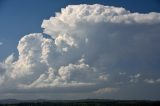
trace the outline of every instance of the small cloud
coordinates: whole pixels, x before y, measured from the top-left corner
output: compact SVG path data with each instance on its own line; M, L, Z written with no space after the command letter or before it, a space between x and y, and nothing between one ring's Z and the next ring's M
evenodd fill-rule
M115 92L119 89L118 88L108 87L106 88L102 88L95 91L92 93L101 94L108 93Z
M137 74L130 76L130 82L137 83L138 82L141 75L142 74L137 73L139 74Z
M119 72L119 75L125 75L127 73L123 72Z
M139 73L135 75L134 78L139 78L141 75Z
M159 77L156 81L156 82L160 83L160 79Z
M150 84L159 83L160 83L160 78L156 79L146 79L143 81Z
M108 76L110 75L100 75L99 78L99 80L103 80L104 81L108 80Z
M0 46L3 45L3 42L0 42Z
M145 79L144 82L151 84L155 83L156 82L152 79Z

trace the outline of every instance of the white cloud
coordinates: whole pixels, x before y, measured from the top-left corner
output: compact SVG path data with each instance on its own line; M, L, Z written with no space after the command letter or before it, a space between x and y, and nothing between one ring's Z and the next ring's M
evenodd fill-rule
M105 75L99 75L99 80L105 81L108 80L109 75L103 74Z
M95 69L84 63L79 63L77 64L70 64L67 66L62 66L57 70L55 70L51 68L48 71L48 73L41 74L39 78L35 81L29 85L22 85L19 87L26 88L45 88L50 87L48 88L57 87L64 87L85 86L95 85L98 77L98 74Z
M44 37L42 33L35 33L27 35L21 38L17 47L19 55L17 61L12 54L4 61L6 62L0 64L0 73L2 73L0 79L0 84L4 84L4 86L0 86L0 89L11 88L29 90L36 89L57 88L55 87L63 88L68 87L77 89L77 91L81 91L82 88L88 86L94 86L95 88L88 88L91 92L96 88L100 89L95 92L101 93L102 92L111 92L117 90L114 88L102 88L98 85L106 84L108 80L108 73L117 69L133 71L135 67L147 69L150 63L156 62L159 56L158 52L159 48L159 41L160 37L159 34L160 30L157 27L160 22L160 13L147 13L149 14L132 13L128 11L123 8L120 8L95 4L96 5L69 5L54 17L43 21L42 26L45 33L52 37L52 39ZM131 77L131 82L137 82L141 75L137 74ZM143 64L145 64L145 68ZM88 89L84 89L87 91Z
M158 83L160 83L160 78L156 79L144 79L144 82L151 84Z
M5 59L5 64L12 64L15 58L14 59L14 54L12 54Z
M137 83L138 82L140 77L141 77L141 74L137 73L139 74L131 75L130 78L130 82Z
M160 79L159 77L156 81L156 82L160 83Z
M0 41L0 46L3 45L2 41L1 43Z
M126 75L126 73L124 72L119 72L119 75Z
M95 91L92 93L101 94L102 94L114 92L118 91L118 88L108 87L106 88L102 88Z
M148 83L152 84L156 82L152 79L145 79L144 81L147 83Z

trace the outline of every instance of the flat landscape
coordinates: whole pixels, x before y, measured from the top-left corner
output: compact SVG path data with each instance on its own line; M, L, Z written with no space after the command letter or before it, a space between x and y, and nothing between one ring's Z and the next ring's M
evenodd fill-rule
M1 100L0 102L0 106L160 106L160 101L156 101L134 100L110 100L94 99L78 100L34 100L36 101L30 100L14 100L10 99L12 100Z

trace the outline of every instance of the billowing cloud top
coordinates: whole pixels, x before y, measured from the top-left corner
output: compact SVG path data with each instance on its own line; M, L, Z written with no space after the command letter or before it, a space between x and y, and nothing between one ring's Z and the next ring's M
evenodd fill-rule
M18 45L19 56L17 60L12 53L3 63L0 63L0 92L10 92L14 90L18 92L23 91L31 92L36 90L40 92L45 91L49 92L58 91L72 92L73 89L76 92L92 92L96 94L102 90L108 92L115 91L120 87L116 84L122 82L126 84L143 80L140 74L132 75L127 75L126 73L146 73L157 68L154 63L160 61L159 55L160 51L159 42L160 38L159 34L160 30L160 14L152 12L147 14L131 13L123 8L119 8L110 6L105 6L97 4L93 5L82 5L70 5L63 9L53 17L48 20L44 20L41 27L44 29L44 33L49 35L50 37L46 37L41 33L35 33L27 35L21 38ZM123 74L116 75L116 73L125 73Z

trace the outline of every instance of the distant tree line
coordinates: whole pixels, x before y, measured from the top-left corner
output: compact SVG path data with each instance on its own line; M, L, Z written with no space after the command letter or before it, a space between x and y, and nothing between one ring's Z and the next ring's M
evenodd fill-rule
M46 102L30 103L25 103L9 104L0 104L0 106L160 106L160 102L159 101L155 102L149 101L151 102L144 102L146 101L142 102L138 102L128 101L129 102L125 101L111 101L107 102Z

